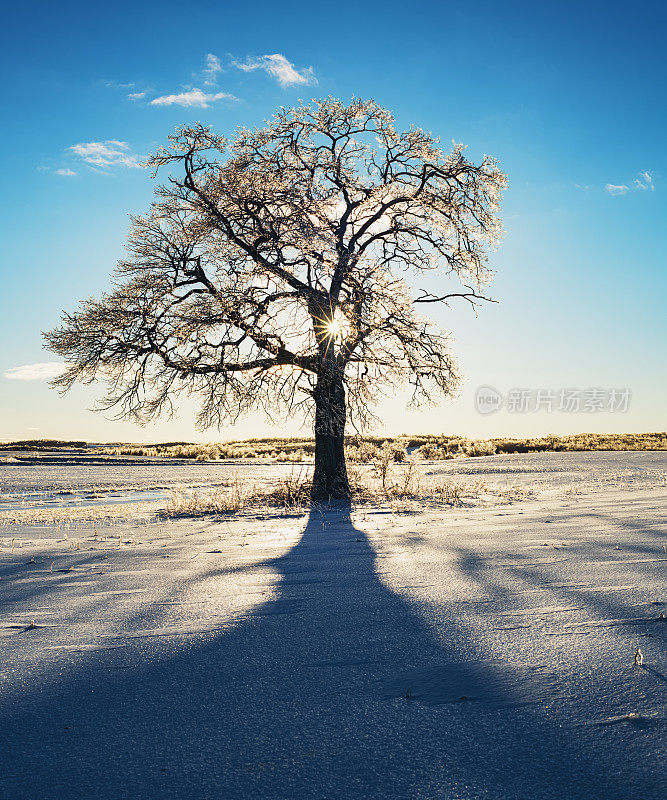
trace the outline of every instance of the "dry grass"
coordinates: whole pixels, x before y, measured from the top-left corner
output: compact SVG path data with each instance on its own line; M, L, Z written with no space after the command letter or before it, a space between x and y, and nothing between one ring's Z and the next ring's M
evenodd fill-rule
M5 510L0 512L0 527L29 526L88 526L92 524L101 526L137 518L147 519L154 516L160 505L155 501L132 503L59 507L47 507Z
M516 485L514 486L505 487L497 491L497 496L506 503L510 504L514 502L522 501L532 499L536 496L534 490L526 487Z
M290 512L299 513L304 512L309 507L311 482L303 471L296 471L268 486L261 486L257 481L243 480L237 477L228 484L203 491L172 490L167 504L162 513L166 516L196 516L208 514L224 514L268 508L275 508Z
M667 432L638 434L576 434L568 436L552 435L530 439L497 438L486 440L476 440L458 436L436 435L389 437L348 437L346 443L346 456L349 463L371 463L383 458L389 450L394 461L403 461L410 452L422 459L437 460L515 453L580 451L667 450ZM103 448L97 452L102 454L191 459L202 461L235 460L262 458L281 463L311 463L314 457L314 438L266 438L224 443L195 444L171 443L148 445L121 445Z
M196 487L172 489L165 504L155 500L130 503L59 507L45 507L0 511L0 527L25 526L75 526L106 525L140 518L144 521L158 518L189 517L243 513L254 514L270 510L293 514L306 514L310 507L311 478L309 468L293 469L289 475L269 483L255 479L244 479L238 476L225 484L208 488ZM482 498L504 502L508 502L507 492L494 489L481 480L460 481L443 478L419 476L416 461L394 462L388 449L384 458L370 466L352 467L349 472L353 503L357 506L389 504L397 509L397 504L415 504L444 507L471 504ZM514 499L525 499L517 495Z
M409 453L426 460L442 460L463 457L491 456L495 454L574 451L667 450L667 432L633 434L577 434L566 436L551 435L529 439L496 438L487 440L478 440L452 435L428 435L395 437L351 436L346 438L346 456L349 463L369 464L382 458L388 449L396 462L404 460ZM315 442L313 438L264 438L222 443L197 444L178 442L151 444L118 444L103 446L94 446L81 442L65 442L54 440L29 440L0 444L0 451L74 451L92 455L158 457L204 461L266 459L280 463L313 463Z
M381 464L365 470L350 469L349 473L353 503L357 506L412 502L434 506L457 506L469 504L485 496L509 502L507 490L498 491L479 480L464 482L431 478L425 481L417 473L414 462L409 461L399 466L395 464L387 469ZM311 481L306 471L296 471L268 486L238 478L226 485L205 491L173 491L162 514L167 517L215 514L251 513L271 509L291 513L306 513L310 506Z

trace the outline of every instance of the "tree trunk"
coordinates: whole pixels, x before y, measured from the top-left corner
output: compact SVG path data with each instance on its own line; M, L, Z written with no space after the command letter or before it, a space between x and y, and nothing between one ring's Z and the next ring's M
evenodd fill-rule
M320 375L314 392L316 406L315 423L315 463L311 500L316 503L326 503L340 500L349 501L351 495L346 466L344 448L344 433L346 418L345 390L342 379Z

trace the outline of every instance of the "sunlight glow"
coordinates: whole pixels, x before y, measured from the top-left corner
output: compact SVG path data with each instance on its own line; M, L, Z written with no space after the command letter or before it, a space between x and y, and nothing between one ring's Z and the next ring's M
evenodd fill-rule
M337 340L343 340L349 335L350 329L350 325L348 320L343 315L336 312L333 318L325 324L324 328L329 338Z

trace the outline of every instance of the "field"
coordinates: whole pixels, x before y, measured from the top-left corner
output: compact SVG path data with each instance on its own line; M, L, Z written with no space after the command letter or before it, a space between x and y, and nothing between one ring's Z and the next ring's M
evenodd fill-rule
M387 451L399 462L409 454L424 460L445 460L453 458L515 453L550 452L667 450L667 432L634 434L576 434L568 436L551 435L532 439L502 438L478 440L452 435L432 435L389 437L367 436L347 436L346 453L348 461L366 463L382 458ZM279 462L306 463L313 460L315 443L313 438L293 438L263 438L204 444L181 442L146 444L89 445L85 442L65 442L54 440L29 440L0 444L0 451L10 451L18 455L33 452L64 452L110 456L133 456L159 458L191 459L205 461L227 460L268 459Z
M420 459L409 444L410 461L387 459L383 479L382 441L373 460L355 466L359 492L352 512L311 511L283 488L308 483L306 464L183 460L69 448L9 449L0 468L0 640L0 797L15 800L62 798L310 798L471 800L663 798L664 777L667 600L665 596L667 460L665 452L534 452L440 459ZM234 490L241 500L235 513L224 513Z

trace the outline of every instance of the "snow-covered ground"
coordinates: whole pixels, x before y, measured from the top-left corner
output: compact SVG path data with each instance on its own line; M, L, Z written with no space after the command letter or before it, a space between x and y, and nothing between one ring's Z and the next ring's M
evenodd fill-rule
M665 567L667 563L665 453L549 453L469 459L423 466L422 470L535 491L526 499L510 502L486 495L468 506L400 512L387 507L286 517L271 516L123 523L78 528L11 526L0 529L0 798L8 800L170 798L361 800L367 798L529 800L582 798L656 800L665 796L666 686L667 681ZM43 489L44 477L34 473L21 485L17 465L6 465L0 475L15 497ZM139 485L130 469L114 483L114 492ZM82 492L105 481L96 474L94 482L76 484ZM633 664L637 647L643 652L643 665Z

